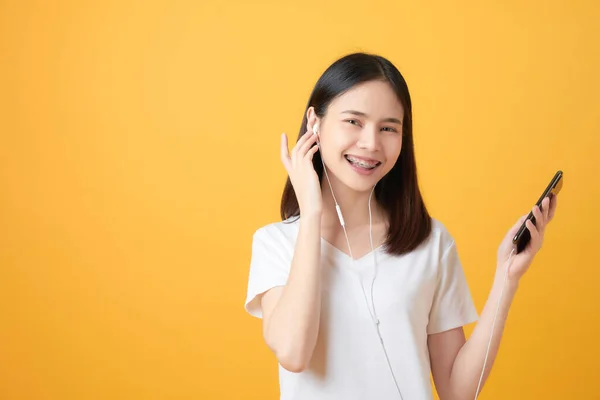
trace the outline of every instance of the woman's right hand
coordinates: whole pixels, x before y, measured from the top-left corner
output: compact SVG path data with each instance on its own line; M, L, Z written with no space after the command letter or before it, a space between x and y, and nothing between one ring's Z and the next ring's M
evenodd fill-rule
M319 136L307 131L298 141L289 156L287 135L283 133L281 139L281 160L289 176L297 198L301 214L320 214L322 210L322 196L320 184L318 176L313 166L313 156L318 150L317 140Z

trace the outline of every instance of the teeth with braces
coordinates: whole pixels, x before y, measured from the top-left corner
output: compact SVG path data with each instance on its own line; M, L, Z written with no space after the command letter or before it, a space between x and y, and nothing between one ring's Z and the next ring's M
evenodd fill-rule
M365 162L354 158L349 156L347 156L346 159L352 163L364 168L368 168L370 169L375 167L380 163L370 164Z

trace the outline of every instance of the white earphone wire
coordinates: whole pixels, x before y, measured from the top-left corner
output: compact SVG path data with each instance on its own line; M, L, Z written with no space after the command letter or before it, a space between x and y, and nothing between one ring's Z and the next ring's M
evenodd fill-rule
M508 263L504 275L503 283L499 299L496 308L491 330L490 337L487 348L485 357L476 392L475 396L475 400L477 399L480 391L487 362L491 345L492 339L494 334L494 330L500 306L502 300L510 266L512 261L513 254L515 253L516 248L513 248L509 256Z
M375 187L374 185L370 194L368 203L369 219L369 234L371 250L374 261L374 271L370 289L371 305L373 311L371 311L362 280L359 276L357 276L363 295L367 309L374 323L378 337L392 377L401 400L403 400L403 398L398 382L393 370L390 359L387 353L380 329L380 322L377 316L374 301L373 289L378 270L377 265L377 261L373 242L372 227L372 219L371 200ZM345 224L339 204L335 196L327 171L323 158L322 153L320 157L323 165L323 169L334 201L336 210L345 236L352 265L355 262L350 243ZM313 133L316 134L318 129L315 125L313 128ZM320 144L318 142L319 150L321 150Z
M371 250L374 262L374 272L371 284L370 292L372 312L369 306L362 279L358 277L359 281L368 311L374 323L390 371L401 400L403 398L382 338L379 326L380 322L377 315L374 302L373 289L378 270L377 260L374 248L372 232L372 219L371 200L375 187L371 190L368 203L369 217L369 234ZM486 367L499 309L503 295L513 255L517 249L513 248L509 256L508 264L505 273L499 300L496 307L495 314L492 325L492 329L488 343L486 353L475 396L475 400L477 400L481 387ZM346 240L350 257L353 265L355 260L352 251L341 210L334 193L323 158L322 153L320 157L323 165L323 169L329 186ZM316 135L318 129L315 125L312 132ZM319 150L322 150L318 141Z

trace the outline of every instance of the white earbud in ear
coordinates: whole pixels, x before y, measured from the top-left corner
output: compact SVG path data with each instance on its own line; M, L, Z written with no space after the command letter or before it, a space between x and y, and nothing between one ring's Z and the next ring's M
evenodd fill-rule
M312 129L313 133L313 134L317 135L318 134L318 130L319 126L317 122L316 124L314 124Z

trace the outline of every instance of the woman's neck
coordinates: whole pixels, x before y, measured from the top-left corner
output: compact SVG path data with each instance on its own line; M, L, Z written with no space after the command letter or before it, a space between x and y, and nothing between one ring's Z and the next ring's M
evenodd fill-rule
M331 177L331 182L335 196L342 212L344 221L347 229L351 230L369 225L369 198L371 197L371 217L373 225L377 225L386 221L385 213L375 199L375 194L371 195L371 191L359 192L355 191L338 181L333 177ZM329 185L326 179L323 179L322 185L323 207L322 221L324 226L328 227L340 224L335 206L335 202Z

